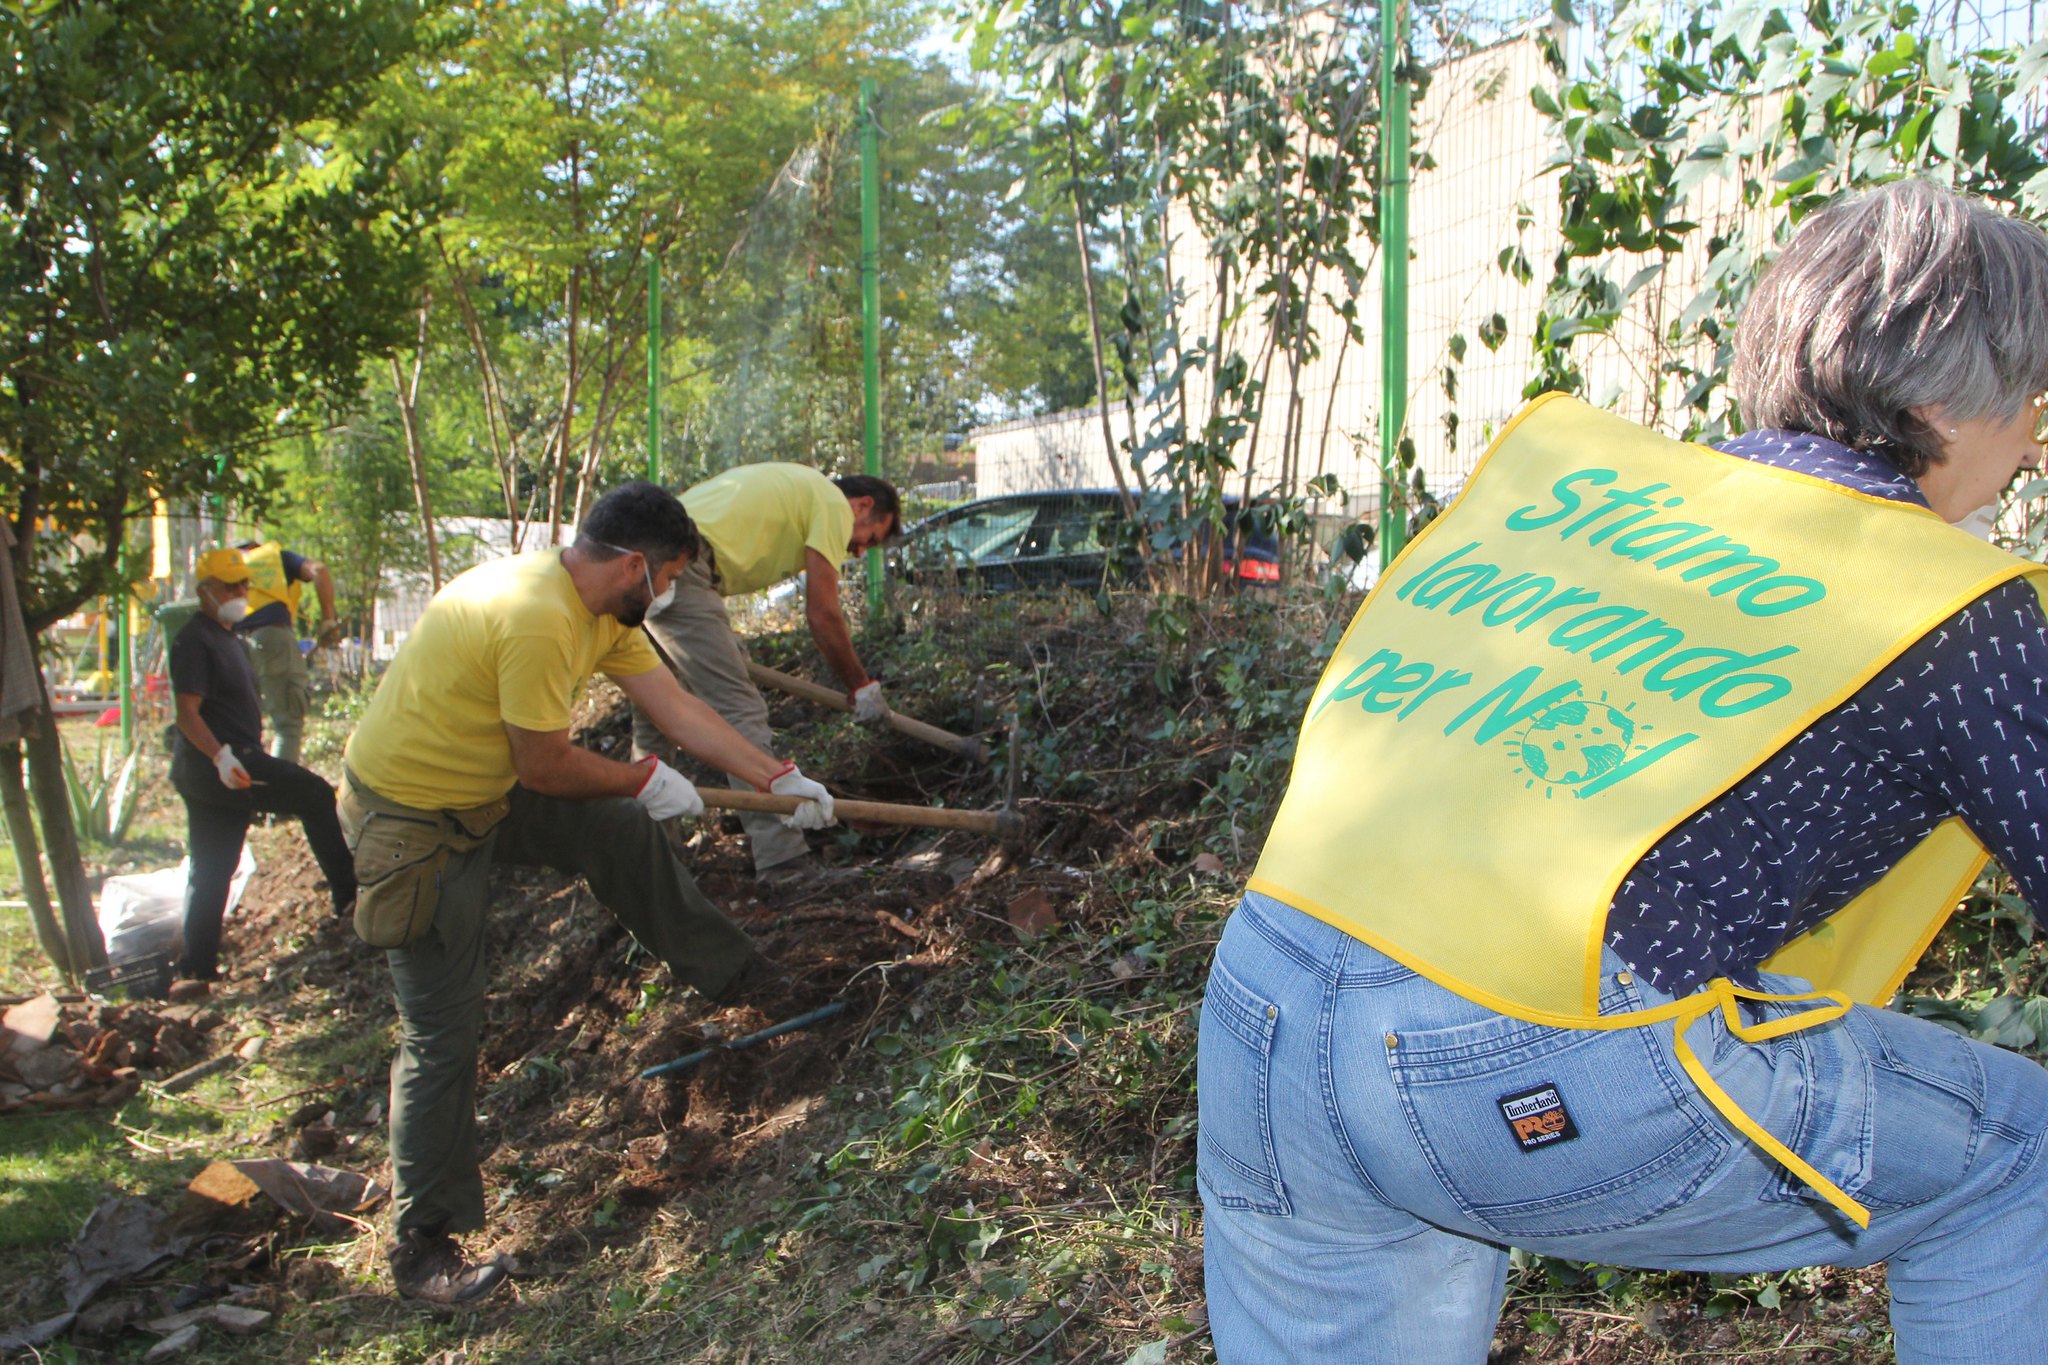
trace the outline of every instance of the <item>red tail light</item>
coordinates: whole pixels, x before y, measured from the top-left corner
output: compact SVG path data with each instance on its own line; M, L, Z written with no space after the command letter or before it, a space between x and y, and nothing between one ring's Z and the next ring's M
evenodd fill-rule
M1250 559L1239 561L1237 573L1242 580L1257 582L1279 582L1281 575L1279 563Z

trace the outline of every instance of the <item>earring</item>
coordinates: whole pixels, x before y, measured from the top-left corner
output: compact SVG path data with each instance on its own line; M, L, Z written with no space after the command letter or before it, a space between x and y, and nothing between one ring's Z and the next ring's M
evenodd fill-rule
M1951 438L1957 435L1958 429L1952 426L1948 430L1948 434Z

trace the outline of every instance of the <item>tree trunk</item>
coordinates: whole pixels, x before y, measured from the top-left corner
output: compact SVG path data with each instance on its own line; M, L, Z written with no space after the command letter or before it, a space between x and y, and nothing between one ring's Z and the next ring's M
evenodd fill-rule
M26 734L29 785L44 837L72 968L78 972L107 963L105 947L96 918L71 811L55 717L46 694L35 727Z
M565 297L566 326L566 368L549 499L550 543L559 543L559 529L566 509L565 496L568 491L568 472L573 453L573 425L576 409L576 397L581 378L578 342L579 336L582 284L580 263L570 268Z
M423 448L418 431L416 403L424 358L427 328L431 298L430 294L422 303L419 318L419 329L410 386L406 382L400 360L395 352L390 358L394 396L400 413L407 449L417 509L425 539L432 590L437 593L442 585L443 579Z
M464 277L437 240L446 272L455 292L465 328L478 363L478 371L488 430L510 530L510 547L516 554L521 548L518 478L519 451L497 370Z
M55 914L43 874L39 840L32 820L28 794L24 783L22 746L16 741L0 747L0 799L23 890L39 942L52 964L66 977L76 979L81 973L73 968L68 942Z
M1070 178L1069 184L1076 245L1081 269L1085 308L1089 323L1099 419L1107 457L1123 506L1135 521L1138 507L1118 456L1110 415L1110 401L1098 295L1094 273L1077 139L1073 126L1075 113L1069 74L1063 62L1059 68ZM1142 559L1150 575L1150 537L1142 537L1139 542ZM1135 427L1130 434L1135 443Z
M616 420L618 409L614 401L626 368L634 358L629 354L606 366L595 412L587 439L585 453L579 473L573 519L579 524L598 492L596 482L610 431Z

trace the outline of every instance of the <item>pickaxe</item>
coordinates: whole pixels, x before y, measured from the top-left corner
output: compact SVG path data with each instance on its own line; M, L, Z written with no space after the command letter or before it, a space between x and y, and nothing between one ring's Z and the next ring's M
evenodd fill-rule
M765 686L841 712L852 712L853 706L849 699L833 689L749 660L748 669L750 678L758 685ZM887 713L886 723L898 732L979 763L988 763L988 751L978 739L959 735L891 710Z
M1021 849L1029 832L1026 817L1012 807L995 810L969 810L834 798L835 814L846 820L966 831L996 836L1006 848ZM704 785L697 788L707 807L779 814L792 814L801 803L797 798L753 791Z

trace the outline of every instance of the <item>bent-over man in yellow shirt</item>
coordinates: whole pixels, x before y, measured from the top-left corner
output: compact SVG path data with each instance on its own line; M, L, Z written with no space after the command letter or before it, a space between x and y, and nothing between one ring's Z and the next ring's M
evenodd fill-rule
M747 657L731 625L723 599L759 591L804 573L807 623L812 639L846 687L858 721L880 723L888 713L880 682L871 678L858 657L840 601L839 566L850 557L879 546L900 528L900 502L896 489L884 479L863 475L830 478L812 467L790 463L759 463L726 470L680 495L705 545L680 577L673 602L649 614L648 625L687 687L753 743L766 748L774 744L766 703L747 673ZM790 882L815 869L802 833L779 823L775 816L743 815L757 876L767 882ZM660 753L660 737L647 712L635 712L635 753Z
M692 783L657 758L624 764L570 743L571 708L593 672L606 673L679 748L751 787L803 799L791 823L813 829L833 822L827 790L741 735L664 670L639 628L651 607L665 603L698 549L696 531L678 499L651 484L633 482L606 495L589 511L572 546L490 561L458 577L439 591L393 662L347 748L340 811L357 869L356 931L386 953L402 1026L391 1082L390 1142L395 1188L394 1282L402 1295L448 1305L481 1298L506 1277L502 1261L471 1264L450 1235L483 1227L485 1208L475 1141L475 1082L487 971L484 926L492 864L542 865L576 874L675 975L715 999L731 998L762 970L747 938L700 893L658 822L705 809Z

